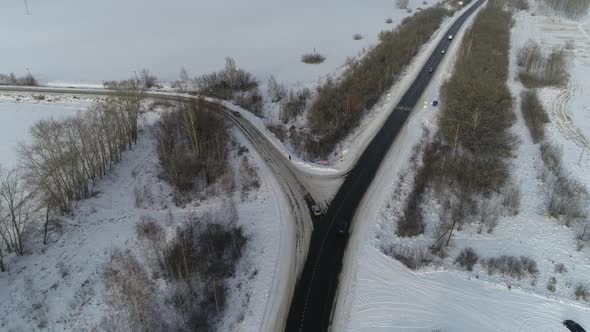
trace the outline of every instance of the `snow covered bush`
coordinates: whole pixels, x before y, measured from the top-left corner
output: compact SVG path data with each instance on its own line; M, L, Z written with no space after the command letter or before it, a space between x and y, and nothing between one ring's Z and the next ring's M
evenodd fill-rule
M258 116L262 116L262 112L264 104L263 101L263 97L259 94L258 89L254 89L249 91L242 93L234 97L234 99L238 104L241 107L245 109Z
M517 63L521 68L518 75L521 82L527 87L532 88L550 86L555 86L564 84L567 79L567 54L565 48L555 48L549 54L545 55L542 50L539 44L534 41L530 40L525 46L520 49L517 55Z
M519 257L503 255L498 257L493 257L481 260L480 263L487 271L489 275L499 273L506 277L520 279L528 275L534 276L538 273L537 264L533 259L523 256Z
M146 89L150 89L156 87L158 84L158 80L156 76L152 75L148 69L143 69L141 72L140 77L140 81L142 82Z
M104 267L103 278L107 291L107 299L113 311L105 324L109 324L116 330L120 329L138 331L159 330L163 327L160 325L163 321L160 316L160 312L156 296L156 286L153 280L149 276L146 270L131 252L117 249L112 253L110 262Z
M556 285L557 281L555 277L551 277L547 284L547 290L549 290L551 292L555 292L556 290Z
M384 248L383 252L387 255L399 261L406 266L412 270L416 270L427 266L432 264L434 259L428 248L420 247L415 247L404 245L398 244L394 244Z
M199 93L222 99L228 100L233 98L235 94L252 90L257 89L258 85L258 82L253 75L237 67L236 61L232 57L228 57L224 60L226 61L225 68L219 71L197 77L195 81Z
M249 160L247 156L244 156L243 155L239 173L241 177L241 199L244 200L248 195L252 191L254 191L260 188L260 178L256 170L252 165Z
M324 62L326 58L322 55L314 51L313 53L307 53L302 55L301 60L303 63L310 64L319 64Z
M578 283L576 286L574 293L576 298L576 300L583 300L589 302L590 302L590 291L587 285L582 283Z
M287 95L287 91L286 87L282 84L278 83L274 76L272 75L271 75L268 81L267 88L269 97L270 97L272 102L278 102L282 100Z
M408 8L409 0L396 0L396 4L397 8L402 9L406 9Z
M227 293L226 279L234 275L237 263L241 257L243 249L246 244L247 240L242 228L236 226L233 220L217 220L211 215L207 215L201 218L189 217L182 226L178 227L174 238L169 242L164 251L164 273L170 281L172 290L171 302L179 318L175 323L176 329L192 331L212 330L224 309ZM234 213L230 218L236 218Z
M295 92L289 91L288 97L282 101L281 106L280 120L285 124L291 121L298 116L304 111L311 96L311 91L307 88L305 88Z
M564 264L562 263L556 263L554 269L555 273L563 274L567 272L568 271Z
M549 117L546 112L537 95L536 91L532 90L527 90L522 92L521 97L521 111L534 143L537 143L545 138L545 126L549 121Z
M467 271L471 271L473 270L473 266L477 263L478 259L478 256L474 249L470 247L467 247L463 249L457 257L455 261L455 263L459 264L463 269L464 267Z
M518 214L520 205L520 191L518 186L509 186L505 188L502 194L502 204L507 211L509 215L514 216Z
M163 177L178 189L179 193L189 193L194 190L201 191L219 179L228 172L229 167L228 160L228 135L225 120L219 115L215 113L207 103L202 100L180 104L177 108L163 115L160 120L158 128L158 154L162 170ZM174 200L178 204L185 200L181 195Z

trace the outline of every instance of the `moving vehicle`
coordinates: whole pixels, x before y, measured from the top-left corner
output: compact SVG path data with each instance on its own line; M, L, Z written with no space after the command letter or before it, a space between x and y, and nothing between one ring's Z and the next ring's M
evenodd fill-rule
M444 48L441 52L441 54L445 54L446 52L446 51Z
M241 117L241 116L240 112L236 111L232 111L232 114L237 117Z
M433 69L431 66L428 70L429 73L433 73Z
M321 216L322 213L320 208L316 205L315 204L311 206L312 214L313 212L314 216Z
M454 39L453 38L453 35L449 35L448 38L450 40Z
M336 228L337 234L342 235L344 235L346 233L347 229L347 225L345 221L340 221L336 226Z

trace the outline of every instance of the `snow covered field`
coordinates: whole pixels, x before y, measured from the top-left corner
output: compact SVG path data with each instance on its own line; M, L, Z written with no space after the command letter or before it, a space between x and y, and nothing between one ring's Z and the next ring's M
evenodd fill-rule
M395 26L408 12L395 7L395 0L344 0L281 2L269 0L257 0L245 2L197 0L177 0L164 2L159 0L101 1L57 1L28 0L31 15L27 15L23 1L3 1L0 5L0 38L3 42L2 72L26 73L26 67L42 82L100 82L104 80L123 79L132 75L134 70L149 68L164 81L177 79L180 67L184 65L192 75L199 75L222 67L226 56L234 57L240 67L252 72L264 82L271 73L280 81L293 82L315 82L321 75L332 72L342 65L346 57L356 55L363 49L376 42L379 31L393 27L384 21L391 17ZM300 62L301 55L315 50L327 57L322 65L310 66ZM424 7L421 0L410 0L409 8ZM352 40L355 33L361 34L365 39Z
M15 167L17 163L17 154L16 149L19 142L28 142L30 127L40 120L52 118L59 118L72 115L88 106L83 103L77 103L73 102L56 104L54 103L45 103L15 102L13 98L9 98L4 96L0 96L0 165L5 168L9 169Z
M372 186L364 200L363 207L355 218L355 227L341 277L341 287L334 322L334 330L367 331L475 331L566 331L561 322L565 319L573 319L586 328L590 327L590 303L575 300L574 288L577 283L588 283L590 272L590 250L586 247L578 252L575 239L576 231L561 224L546 215L544 184L540 179L543 166L538 147L533 144L520 113L518 97L515 101L517 121L513 129L519 140L512 163L512 182L520 189L521 203L519 215L501 217L495 230L490 234L478 234L475 226L467 226L455 233L448 255L439 266L413 272L397 261L381 253L380 245L400 241L409 245L430 244L432 235L428 229L425 235L409 239L392 238L399 201L396 190L399 176L405 172L412 152L410 147L420 140L420 127L436 129L436 115L427 107L415 110L399 140L391 150L374 183L382 184ZM590 84L586 72L588 64L582 65L588 54L578 51L572 67L572 81L566 89L547 89L540 92L553 121L548 126L549 138L563 147L565 164L576 178L589 186L590 158L586 157L577 165L581 150L579 134L572 136L571 132L586 133L588 112L582 86ZM480 258L503 255L528 256L537 261L539 272L537 277L518 280L494 275L490 276L477 264L472 272L464 272L453 263L461 248L474 247ZM584 25L540 16L533 17L528 12L516 15L511 60L511 79L509 83L513 96L518 96L522 88L519 83L514 81L515 52L529 37L542 36L542 41L568 38L534 33L548 27L538 22L560 22L560 26L569 24ZM439 207L433 200L428 210L427 223L432 226L438 219ZM433 83L424 97L425 102L438 95L438 86ZM552 293L547 286L552 277L556 279L556 290ZM558 273L555 266L561 262L568 272ZM570 122L567 126L563 125L565 119ZM383 183L392 183L384 189Z

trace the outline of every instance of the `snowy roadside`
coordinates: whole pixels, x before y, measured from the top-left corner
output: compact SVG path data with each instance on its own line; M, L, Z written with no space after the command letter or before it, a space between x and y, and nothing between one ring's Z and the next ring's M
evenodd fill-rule
M519 216L501 218L493 234L479 235L471 225L453 236L454 244L443 263L442 269L413 272L397 261L382 254L379 249L381 225L390 224L394 218L390 205L395 198L395 182L404 171L399 161L391 161L392 157L409 160L411 146L418 141L419 135L404 139L407 147L394 145L387 159L377 177L394 184L387 189L371 188L364 200L364 207L355 218L355 227L341 278L341 288L334 320L334 330L368 331L392 330L493 331L553 331L563 329L561 322L565 319L572 319L584 326L590 326L590 307L585 302L575 301L572 289L576 282L587 280L590 267L587 249L580 252L576 251L574 231L545 216L542 187L538 176L542 163L537 146L533 146L519 109L520 83L514 82L514 55L518 43L512 45L510 88L516 99L514 111L519 116L513 130L520 140L512 165L513 178L521 193L521 206ZM510 280L497 276L488 276L485 270L476 268L473 273L464 272L454 266L454 259L462 247L473 247L480 256L521 255L533 258L538 263L539 277L532 280ZM520 23L521 16L517 16L517 23L512 35L519 34L515 40L523 40L531 28ZM435 116L424 116L419 120L426 126L434 124ZM546 286L552 277L557 281L557 291L550 292ZM434 208L428 212L429 224L437 217L438 210ZM561 262L569 271L562 274L553 272ZM423 235L408 241L417 243L428 242ZM437 91L438 86L430 86L429 91ZM414 131L420 131L416 125Z

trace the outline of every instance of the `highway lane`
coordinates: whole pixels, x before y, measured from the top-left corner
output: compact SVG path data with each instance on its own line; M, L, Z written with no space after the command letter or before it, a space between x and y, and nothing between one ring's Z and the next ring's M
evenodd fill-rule
M315 224L304 270L296 287L287 321L286 331L325 331L329 329L335 293L337 292L339 274L342 267L342 260L348 239L348 230L357 208L384 158L417 102L430 82L432 75L429 71L431 67L435 72L444 56L441 51L448 48L449 43L455 43L461 41L448 39L449 34L455 36L466 20L486 0L479 0L463 13L447 31L445 36L439 43L412 84L400 100L398 104L347 176L330 205L326 214ZM344 234L339 234L341 228L345 230Z

